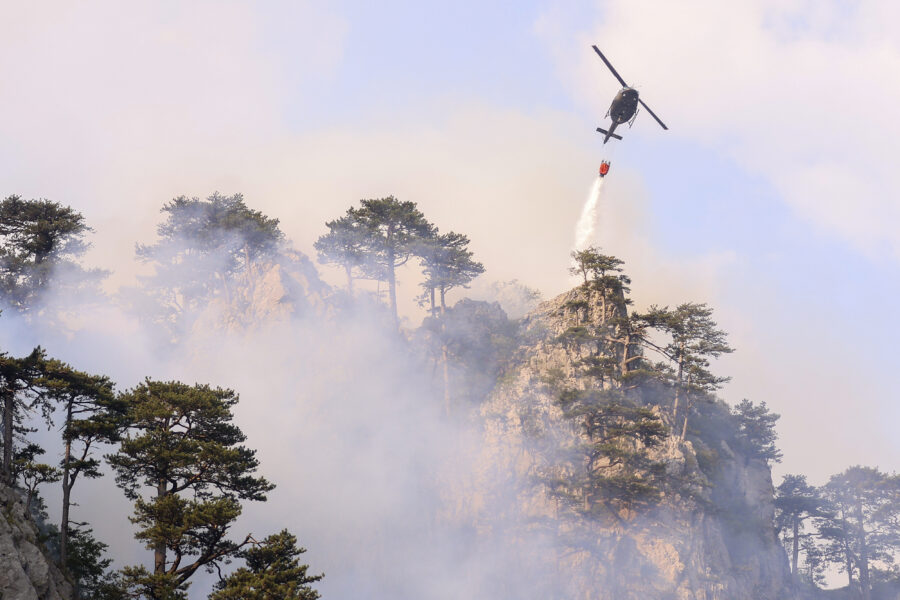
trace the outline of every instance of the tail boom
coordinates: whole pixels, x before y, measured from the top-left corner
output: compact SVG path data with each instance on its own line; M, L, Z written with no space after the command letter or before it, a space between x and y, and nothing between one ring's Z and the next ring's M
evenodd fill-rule
M613 123L609 131L603 129L598 127L596 131L601 133L605 135L603 142L604 144L608 141L610 137L620 140L623 138L619 135L614 133L617 123Z

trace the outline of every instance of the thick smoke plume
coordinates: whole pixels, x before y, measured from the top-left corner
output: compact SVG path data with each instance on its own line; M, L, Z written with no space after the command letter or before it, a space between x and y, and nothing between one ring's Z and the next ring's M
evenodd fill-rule
M8 311L1 316L0 345L14 355L23 355L40 343L50 355L83 370L110 375L120 391L133 387L145 377L234 388L241 396L234 419L248 436L247 445L258 451L262 474L278 485L265 504L248 503L232 537L238 538L251 531L257 539L288 527L308 550L304 557L313 573L324 572L327 577L316 587L329 599L529 598L546 589L538 557L551 551L545 539L523 537L513 510L491 525L494 535L475 535L466 519L473 496L472 474L481 468L481 435L470 405L447 418L436 360L392 325L385 307L364 294L352 301L342 292L307 284L313 295L293 304L273 282L282 268L259 266L253 302L244 307L246 320L239 328L225 326L233 307L209 301L206 313L189 315L194 327L181 328L177 345L160 344L161 329L147 305L111 299L79 306L78 330L62 333ZM73 519L90 523L99 539L108 543L116 567L149 562L153 554L132 538L131 506L109 476L78 483ZM38 434L48 463L62 455L57 431ZM204 598L216 577L197 573L189 597ZM55 485L42 489L53 521L59 519L59 491ZM181 290L192 289L193 278L165 283ZM483 495L513 497L512 490L480 490ZM47 293L47 305L65 305L67 299ZM518 531L515 538L504 536L503 531Z

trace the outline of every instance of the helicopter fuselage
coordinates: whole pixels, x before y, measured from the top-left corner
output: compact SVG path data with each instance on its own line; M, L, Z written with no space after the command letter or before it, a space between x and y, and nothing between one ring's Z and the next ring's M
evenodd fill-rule
M636 89L629 87L625 87L619 91L612 102L608 111L608 115L616 125L623 124L631 120L634 116L637 109L639 94Z

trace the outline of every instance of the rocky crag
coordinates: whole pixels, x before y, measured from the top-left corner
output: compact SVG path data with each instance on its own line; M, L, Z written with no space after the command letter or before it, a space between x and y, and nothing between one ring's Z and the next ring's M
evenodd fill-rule
M640 352L627 343L599 358L590 343L566 343L573 331L626 319L628 311L623 293L600 292L590 286L581 286L541 305L515 325L506 319L498 304L463 300L448 311L448 326L454 333L449 343L466 350L452 361L449 371L456 410L465 405L472 407L472 420L483 433L482 450L471 479L454 482L439 520L455 529L471 532L476 546L491 548L508 561L511 553L529 581L542 581L541 585L523 590L501 585L489 597L598 600L792 600L788 560L774 533L774 492L769 465L732 439L729 408L721 402L696 407L695 423L682 441L671 415L670 399L643 397L643 407L664 424L667 433L657 444L630 448L664 470L667 482L657 503L640 508L601 512L577 504L577 492L560 494L561 482L583 470L583 449L590 442L559 401L558 389L614 389L620 383L584 374L587 359L600 359L612 368L628 369ZM322 283L309 260L301 256L290 268L275 264L260 270L241 290L210 310L208 328L240 331L301 316L329 319L348 307L349 297L335 293ZM437 342L437 336L409 333L418 352ZM628 335L612 326L614 336Z
M684 440L674 433L667 403L645 401L648 418L658 417L669 433L652 446L633 441L630 449L665 471L661 497L655 504L639 509L620 508L598 512L577 493L560 494L561 482L585 469L584 448L592 442L559 402L558 389L614 388L616 383L586 376L581 366L596 350L589 345L565 344L565 336L601 322L612 322L626 315L625 299L583 286L541 305L523 320L520 346L494 391L479 409L484 433L484 449L479 473L459 518L471 520L482 534L489 537L498 514L507 513L520 530L519 538L538 547L545 563L553 564L547 576L555 580L549 597L601 600L770 600L791 598L787 558L773 531L774 491L769 466L761 459L745 453L727 435L703 433L703 419L698 417L700 432L692 430ZM705 407L707 425L731 416L722 402ZM605 357L610 365L622 365L635 353L627 344Z
M23 500L19 492L0 485L0 504L4 515L0 522L0 597L4 600L70 600L74 597L73 588L46 553L37 528L33 521L27 517Z

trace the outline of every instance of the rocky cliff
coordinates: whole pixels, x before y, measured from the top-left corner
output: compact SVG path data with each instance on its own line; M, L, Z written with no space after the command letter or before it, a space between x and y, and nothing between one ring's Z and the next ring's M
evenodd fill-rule
M301 252L286 249L274 259L254 262L250 268L236 276L224 289L224 293L217 296L205 306L192 326L192 332L195 336L210 332L243 332L264 326L269 327L283 323L293 318L322 317L330 312L331 308L326 300L331 294L329 286L321 280L312 261Z
M74 596L72 586L64 577L52 560L47 556L40 541L37 527L26 515L23 500L17 491L0 486L0 501L2 505L3 517L0 521L0 599L5 600L71 600Z
M667 482L658 501L642 508L598 512L560 493L560 482L584 469L583 448L591 442L563 409L554 390L615 386L584 375L580 367L594 349L562 342L565 335L601 321L612 322L627 312L622 295L614 298L582 286L541 305L523 321L522 344L500 382L479 412L484 428L484 455L468 507L469 517L486 536L498 513L506 512L521 531L521 539L544 540L544 560L553 563L554 597L591 599L768 600L790 598L788 561L773 532L773 486L769 467L764 461L743 455L731 447L726 436L691 432L684 441L670 433L650 448L634 444L632 450L642 452L649 464L661 465ZM650 402L644 407L670 427L667 404ZM727 408L721 403L706 408L708 421L728 418ZM611 364L621 364L631 353L625 345L618 355L607 356Z

